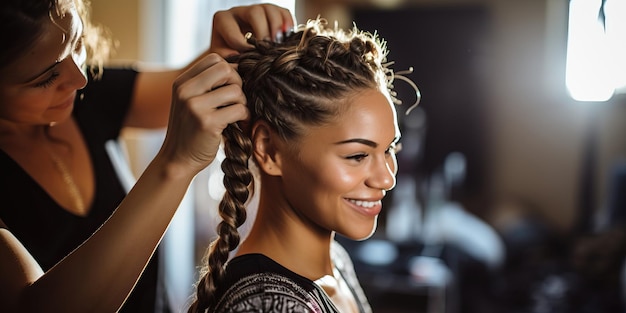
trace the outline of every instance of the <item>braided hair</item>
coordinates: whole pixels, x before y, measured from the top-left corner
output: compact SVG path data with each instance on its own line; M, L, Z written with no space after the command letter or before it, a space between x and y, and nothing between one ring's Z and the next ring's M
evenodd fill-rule
M243 81L243 88L251 115L250 125L263 119L286 141L297 139L302 133L304 126L322 125L345 109L343 99L366 89L377 88L389 95L392 76L384 63L386 55L386 44L374 34L361 31L355 27L349 31L328 27L326 21L318 18L300 26L282 42L278 43L250 38L249 42L254 45L253 49L236 56L230 60L238 64L238 71ZM248 187L253 179L247 164L252 152L249 129L242 129L236 124L231 124L224 131L224 147L226 157L222 164L226 192L219 206L219 213L223 220L217 227L218 238L212 242L205 258L206 263L197 286L196 299L189 309L189 313L212 311L217 304L216 291L225 275L225 265L231 252L239 245L240 237L237 228L243 224L246 218L245 203L248 198Z

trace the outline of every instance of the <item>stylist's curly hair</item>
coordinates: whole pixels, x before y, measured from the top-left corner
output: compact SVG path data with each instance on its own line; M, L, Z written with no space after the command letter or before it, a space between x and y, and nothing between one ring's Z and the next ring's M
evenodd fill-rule
M302 134L303 126L325 124L344 110L347 98L365 89L376 88L388 94L393 76L384 63L386 55L386 45L376 35L361 31L354 27L350 32L328 27L325 20L317 19L300 26L281 43L249 39L254 48L231 59L238 64L238 71L243 80L243 88L251 115L250 126L259 120L265 120L285 141L292 141ZM223 220L217 227L218 238L212 243L205 258L206 263L197 286L196 298L188 312L212 312L217 304L216 292L225 274L225 265L231 252L239 245L240 237L237 229L246 219L245 203L248 198L248 187L253 178L248 167L252 146L248 130L231 123L224 131L224 143L226 159L222 163L226 193L219 206L219 212Z
M44 30L44 22L49 21L51 17L51 12L55 11L59 14L65 14L68 7L73 6L77 11L84 26L81 40L87 51L88 58L87 63L96 77L100 74L104 63L114 51L115 42L111 39L109 30L100 25L93 24L90 18L90 0L1 0L0 5L0 37L3 41L3 47L0 51L0 68L7 66L17 58L23 55L36 41Z

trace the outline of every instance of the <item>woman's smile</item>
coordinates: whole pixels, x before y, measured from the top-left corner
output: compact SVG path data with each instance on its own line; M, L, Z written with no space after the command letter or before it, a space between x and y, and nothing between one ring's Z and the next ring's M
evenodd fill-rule
M380 213L382 209L382 200L371 201L351 199L346 199L349 204L359 213L367 216L374 217Z

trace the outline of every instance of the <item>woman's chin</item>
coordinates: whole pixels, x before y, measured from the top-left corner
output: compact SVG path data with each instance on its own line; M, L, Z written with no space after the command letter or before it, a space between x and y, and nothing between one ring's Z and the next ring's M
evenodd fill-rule
M352 240L358 241L362 241L368 239L373 236L377 228L377 221L374 221L374 223L370 229L358 231L356 230L349 232L351 233L341 233L341 235Z

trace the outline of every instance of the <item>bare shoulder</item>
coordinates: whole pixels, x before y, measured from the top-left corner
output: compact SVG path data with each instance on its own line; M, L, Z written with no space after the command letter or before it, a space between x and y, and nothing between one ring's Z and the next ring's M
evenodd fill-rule
M43 275L43 271L39 265L18 239L10 232L5 223L0 220L0 276L3 290L0 294L0 307L10 312L18 311L18 300L23 292L25 286L29 285Z
M14 276L13 278L25 279L27 281L33 281L44 273L40 266L18 238L13 234L3 221L0 220L0 277L4 278L11 278L7 276Z

